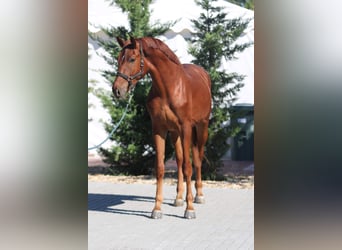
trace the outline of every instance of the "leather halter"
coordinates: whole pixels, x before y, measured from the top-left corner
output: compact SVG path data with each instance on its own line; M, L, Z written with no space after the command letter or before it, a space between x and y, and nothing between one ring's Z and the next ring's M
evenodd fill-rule
M143 75L144 61L144 56L141 42L139 40L140 52L140 71L137 73L133 75L129 76L122 73L118 71L116 75L118 77L122 77L124 79L128 82L128 90L130 90L131 89L133 85L132 84L132 80L134 80L139 77Z

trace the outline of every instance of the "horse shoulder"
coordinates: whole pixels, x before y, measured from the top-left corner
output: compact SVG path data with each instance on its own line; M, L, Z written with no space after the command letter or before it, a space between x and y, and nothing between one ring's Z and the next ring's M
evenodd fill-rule
M159 96L155 95L151 90L147 98L147 109L151 117L155 117L163 111L162 99Z
M154 124L160 127L163 127L171 131L180 131L180 122L178 117L171 107L170 107L168 103L162 100L159 96L155 96L151 95L148 99L147 106L153 125Z
M186 86L188 86L187 79L181 78L175 83L175 84L172 91L170 91L171 93L169 97L170 98L170 102L172 109L176 109L181 108L187 105L191 93L189 88Z

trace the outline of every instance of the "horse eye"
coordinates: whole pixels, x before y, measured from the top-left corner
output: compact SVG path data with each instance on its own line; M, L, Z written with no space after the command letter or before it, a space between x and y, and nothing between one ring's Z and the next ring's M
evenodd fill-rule
M130 64L131 63L135 61L135 57L134 59L133 57L129 59Z

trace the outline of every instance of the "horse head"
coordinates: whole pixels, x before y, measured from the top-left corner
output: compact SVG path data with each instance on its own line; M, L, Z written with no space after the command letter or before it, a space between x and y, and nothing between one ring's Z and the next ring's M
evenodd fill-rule
M131 37L130 39L126 41L118 37L117 36L117 40L122 49L119 55L118 60L118 67L117 76L112 86L112 90L114 94L117 98L122 98L126 97L129 92L134 88L139 80L146 74L144 64L144 57L142 45L139 41Z

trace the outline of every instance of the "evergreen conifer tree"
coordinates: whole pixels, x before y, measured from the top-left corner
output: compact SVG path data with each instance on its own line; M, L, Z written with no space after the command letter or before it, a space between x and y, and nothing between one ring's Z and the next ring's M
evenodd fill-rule
M242 7L249 9L254 10L254 0L225 0L227 1L241 6Z
M113 171L128 174L132 174L136 175L143 174L149 174L153 169L153 164L155 152L153 147L151 121L146 108L146 97L151 86L151 80L149 75L140 80L136 87L126 116L123 122L113 135L111 140L115 141L114 146L109 149L100 148L100 153L105 157L105 161L111 164ZM103 75L111 86L116 76L117 64L117 58L121 48L117 43L116 36L127 39L130 35L137 38L145 36L156 36L164 34L175 22L171 22L163 24L159 23L149 24L150 14L149 6L152 0L115 0L110 3L115 4L128 14L130 30L128 30L124 27L112 27L108 29L102 28L102 30L109 38L104 40L91 34L89 35L97 42L108 52L109 56L103 56L107 63L111 66L112 70L107 71L103 71ZM123 113L126 106L127 100L121 101L113 98L112 92L103 91L97 94L101 99L105 108L109 111L112 121L113 122L105 124L106 129L109 133L119 120ZM166 144L165 159L171 158L172 153L172 147L170 143Z
M228 72L221 68L223 60L231 60L236 59L237 54L251 45L250 43L240 44L236 44L236 41L246 28L250 20L242 20L241 18L229 19L223 9L215 4L216 0L195 0L196 4L200 6L203 10L198 20L192 20L195 31L190 39L191 45L188 52L195 58L192 62L203 67L209 72L212 83L212 113L209 125L209 134L205 153L206 159L203 163L202 173L204 178L213 179L217 178L217 171L222 165L221 159L229 148L229 145L226 140L238 130L226 125L229 118L229 109L236 93L243 85L244 76L233 72Z

